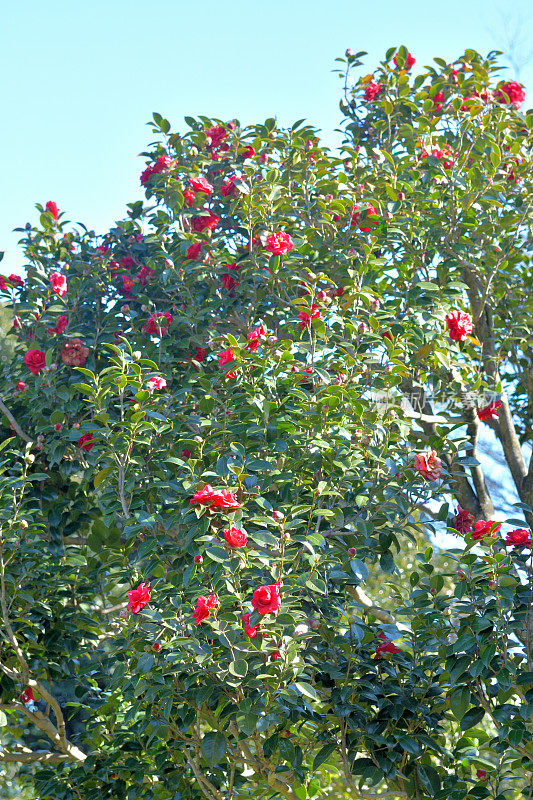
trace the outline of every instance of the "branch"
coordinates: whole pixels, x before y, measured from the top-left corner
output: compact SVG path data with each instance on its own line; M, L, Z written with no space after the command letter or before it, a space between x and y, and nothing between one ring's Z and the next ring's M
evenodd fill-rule
M29 764L33 763L50 764L56 765L68 762L77 762L79 760L68 754L66 754L44 751L31 751L26 749L18 751L6 751L0 748L0 762L18 763Z
M33 440L25 433L16 420L10 411L0 398L0 409L7 418L11 425L14 431L22 438L27 442L32 442Z
M370 613L380 621L388 624L392 624L405 628L405 626L399 625L394 617L388 612L380 607L375 605L372 601L360 587L347 585L346 588L347 592L361 605Z

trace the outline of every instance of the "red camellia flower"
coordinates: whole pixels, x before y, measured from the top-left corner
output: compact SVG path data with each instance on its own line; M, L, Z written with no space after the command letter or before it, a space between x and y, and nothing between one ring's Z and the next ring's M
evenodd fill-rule
M189 180L190 186L195 192L208 194L208 195L213 193L213 187L211 183L203 176L199 176L198 178L192 178Z
M246 146L248 147L245 147L242 154L243 158L252 158L255 154L256 153L255 149L251 146Z
M189 208L192 207L195 201L196 197L196 195L194 191L188 189L184 191L183 192L183 196L186 203Z
M530 548L532 543L530 530L519 528L507 533L506 538L506 545L516 547L525 547Z
M0 291L5 291L7 288L7 281L5 277L6 276L0 275Z
M227 289L231 291L237 286L239 282L232 276L228 273L224 273L222 277L221 281L223 288Z
M146 324L142 327L142 331L148 334L162 337L166 335L169 327L173 320L173 316L168 312L154 312L149 318Z
M186 256L188 260L193 260L197 259L200 254L202 246L201 242L191 244L187 250Z
M268 585L263 585L259 587L254 591L251 603L254 609L262 615L270 614L276 616L281 606L281 598L279 590L282 583L279 581L274 584Z
M191 226L195 232L203 232L204 230L213 231L219 223L220 219L216 214L210 212L206 215L192 217Z
M223 369L225 365L235 360L235 353L229 348L219 353L217 356L220 368ZM237 373L235 371L225 372L226 376L233 379L237 377Z
M482 769L477 769L476 772L476 777L481 781L486 781L488 778L488 772Z
M410 70L416 62L416 59L412 56L410 52L408 52L403 69ZM398 59L398 54L396 54L393 59L394 63L397 67L399 66Z
M358 205L353 206L352 211L350 226L359 228L362 232L366 233L370 231L371 226L377 226L380 222L377 220L367 218L371 215L379 216L377 209L373 205L369 204L366 208L366 216L361 221L361 214L364 209L363 209ZM366 225L366 227L362 226Z
M33 691L31 687L27 687L21 694L21 699L22 703L26 705L26 704L33 703L35 700Z
M8 276L8 279L12 285L13 286L18 288L22 288L24 284L24 283L23 279L18 275L13 273Z
M381 92L383 88L383 84L371 81L367 85L365 89L364 96L364 100L367 102L373 101Z
M61 357L64 364L70 366L82 366L84 365L89 354L89 349L84 346L82 340L78 338L73 338L65 343L65 344L61 351Z
M122 275L122 287L118 289L122 295L126 298L131 298L131 291L133 287L134 283L134 279L126 275Z
M477 410L477 414L478 418L482 421L487 421L490 419L498 419L499 415L499 410L502 405L502 401L493 401L486 406Z
M141 175L141 182L144 186L148 182L153 175L168 171L174 166L174 162L170 156L159 156L154 164L147 167Z
M293 241L290 235L281 231L272 233L267 237L265 245L266 250L274 255L281 255L289 252L293 249L294 245Z
M196 504L205 506L214 510L231 510L240 508L241 506L235 495L231 490L225 489L214 489L211 485L207 484L201 490L196 493L190 501L191 504Z
M94 445L94 441L92 438L92 434L88 433L81 436L78 441L78 446L82 449L87 450L85 451L90 452Z
M27 384L21 381L19 381L18 383L17 381L15 388L20 392L24 392L29 388Z
M442 474L442 463L436 452L433 450L427 450L426 452L417 454L415 455L414 464L414 469L418 471L427 481L436 481Z
M257 350L259 346L260 341L266 337L266 332L263 326L261 325L256 327L251 331L247 335L247 349L251 351Z
M379 638L385 640L378 645L375 652L374 659L378 659L382 658L384 654L393 654L400 653L401 649L396 646L392 641L387 640L385 635L382 631L379 635Z
M488 536L494 537L499 531L501 527L501 523L497 523L494 521L477 520L474 525L474 530L472 533L472 539L476 540L480 540Z
M31 349L24 354L24 362L32 374L37 375L46 366L45 353L37 349Z
M458 507L456 513L454 521L454 527L462 536L472 531L474 523L474 518L472 514L465 509Z
M48 201L46 204L45 208L53 217L57 222L59 214L59 209L57 205L54 201Z
M164 389L167 385L166 380L161 376L155 376L147 380L146 387L151 391Z
M454 163L455 157L454 153L448 148L433 148L429 151L425 146L421 153L421 158L427 158L432 155L433 157L443 161L443 165L445 169L451 169Z
M197 625L198 625L205 619L209 617L211 610L218 606L219 602L216 594L212 594L206 597L201 595L197 600L196 607L192 615Z
M250 639L255 638L258 632L260 625L258 624L254 626L250 626L249 621L251 615L249 613L245 614L242 614L240 618L244 623L244 632Z
M505 83L495 91L494 96L498 102L511 105L517 108L520 106L525 99L525 92L521 84L515 81L511 82Z
M224 179L221 186L220 191L221 197L233 196L236 192L235 181L238 180L238 176L231 176Z
M67 293L67 280L65 276L58 272L52 272L49 277L50 282L52 290L56 294L61 297Z
M462 341L466 340L467 336L473 332L473 321L471 316L466 312L455 309L446 317L446 323L448 327L450 338L455 341Z
M222 143L227 136L227 130L222 126L212 126L205 131L209 146L212 148L218 148Z
M434 111L437 112L442 110L443 105L445 98L444 91L440 91L434 95L432 99L434 106Z
M200 347L195 347L196 355L194 356L195 360L199 362L203 362L205 360L206 356L206 351L204 348Z
M191 451L187 448L185 448L181 451L180 456L184 459L189 459L191 456Z
M137 275L137 278L142 286L146 285L148 280L153 276L154 270L150 267L143 265Z
M150 583L140 583L138 587L135 589L128 591L127 595L129 600L127 608L132 614L137 614L149 603L151 594L151 587Z
M309 310L309 313L302 311L296 316L300 320L299 324L301 329L304 330L305 328L310 326L311 319L321 319L321 313L320 309L316 304L312 304Z
M224 537L226 542L230 547L235 548L241 548L245 546L248 540L246 533L241 529L230 526L228 529L224 530Z
M129 269L130 267L134 266L136 262L135 261L132 256L127 255L120 258L119 262L120 266L124 268L125 269Z
M49 326L48 331L49 333L58 335L62 334L65 330L68 324L68 319L66 315L60 315L55 326L51 328Z

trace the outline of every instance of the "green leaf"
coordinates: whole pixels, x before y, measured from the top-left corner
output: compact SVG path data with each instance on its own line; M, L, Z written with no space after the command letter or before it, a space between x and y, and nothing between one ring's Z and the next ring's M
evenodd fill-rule
M237 677L243 677L247 674L248 670L248 666L247 662L243 659L238 659L231 662L228 668L231 674Z
M317 700L317 694L313 686L309 684L301 682L295 682L293 685L301 694L313 700Z
M471 694L469 689L463 686L455 689L450 696L450 707L453 714L457 720L461 720L463 717L470 703Z
M221 762L225 754L227 745L226 740L223 734L218 732L209 732L204 735L201 744L201 748L202 754L206 761L211 767Z
M316 755L313 761L313 765L312 769L315 770L328 759L330 755L334 752L336 748L336 744L327 744L322 747Z
M465 713L461 720L460 726L462 730L467 730L474 727L480 723L484 716L485 712L483 708L479 707L474 707Z

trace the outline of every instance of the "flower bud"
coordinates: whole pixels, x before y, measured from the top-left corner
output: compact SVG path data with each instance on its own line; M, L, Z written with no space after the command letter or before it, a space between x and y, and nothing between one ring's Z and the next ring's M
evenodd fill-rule
M274 510L272 513L272 517L274 520L279 522L283 520L285 517L284 513L278 510Z
M161 651L161 647L162 647L160 643L157 642L152 645L152 650L157 653Z
M200 554L196 554L193 559L194 563L198 564L202 564L203 562L203 556Z
M27 464L33 464L35 460L35 456L33 454L29 453L27 453L25 457L25 460Z
M354 557L357 555L357 551L355 547L350 547L348 550L348 554L352 557Z
M72 427L75 429L79 429L80 428L80 424L79 422L75 422Z
M61 423L56 423L54 426L55 431L59 432L60 431L62 430L63 426Z
M28 522L24 519L20 519L18 525L20 529L27 529L28 527Z
M141 358L142 356L142 355L141 351L137 350L132 352L132 358L133 360L137 360Z

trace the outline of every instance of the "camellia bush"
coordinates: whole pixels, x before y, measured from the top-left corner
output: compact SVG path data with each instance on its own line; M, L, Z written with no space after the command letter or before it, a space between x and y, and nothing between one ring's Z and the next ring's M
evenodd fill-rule
M332 795L359 798L531 798L533 789L532 557L533 308L531 247L533 114L524 113L524 88L499 77L497 56L468 51L452 65L440 59L422 71L402 46L389 51L373 75L361 75L361 53L340 58L344 143L332 153L304 120L282 130L274 119L244 128L236 121L185 118L186 132L173 133L169 122L157 113L141 179L146 199L129 204L126 217L102 236L70 221L54 201L38 206L39 223L21 228L26 273L1 278L3 304L11 320L0 392L3 421L0 560L2 761L19 765L19 778L41 800L228 800L247 797L304 800ZM500 446L507 467L497 475L514 495L514 505L499 509L486 484L495 464L480 453L480 441Z

